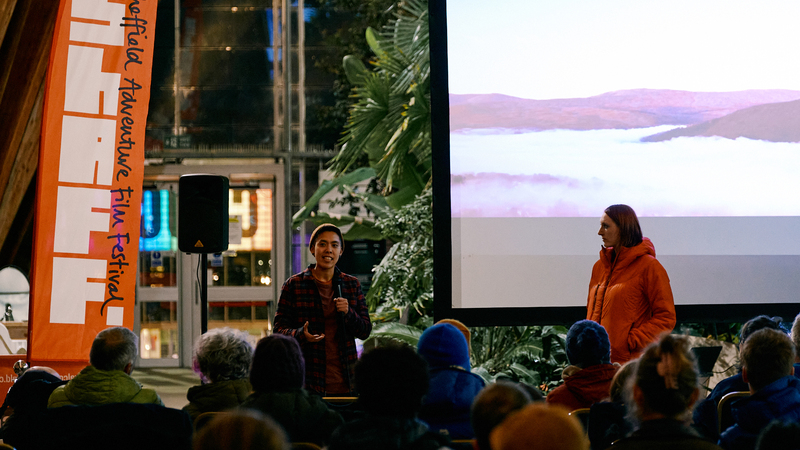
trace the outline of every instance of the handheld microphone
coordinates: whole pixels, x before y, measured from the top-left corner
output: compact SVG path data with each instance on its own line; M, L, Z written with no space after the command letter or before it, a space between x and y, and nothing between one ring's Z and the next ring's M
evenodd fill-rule
M338 292L338 296L339 298L343 298L342 294L341 283L341 281L337 286ZM343 317L345 314L345 312L339 311L338 310L339 315Z

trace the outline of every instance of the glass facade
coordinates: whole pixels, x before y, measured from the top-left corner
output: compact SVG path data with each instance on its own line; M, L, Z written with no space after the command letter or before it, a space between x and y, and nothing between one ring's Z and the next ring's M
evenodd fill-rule
M243 158L263 164L290 164L292 170L283 172L282 186L251 181L231 183L229 203L231 234L229 249L220 255L208 255L208 329L225 326L246 330L254 340L271 333L277 278L299 270L310 256L303 253L307 225L285 232L297 239L294 246L284 234L285 217L291 217L318 186L317 173L332 155L346 116L341 112L346 89L335 90L337 76L331 67L341 68L342 46L330 38L347 19L332 6L317 1L277 0L159 0L149 111L146 130L145 157L157 165L186 165L186 174L195 169L183 160L193 158L233 167L232 173L249 172L243 159L216 163L222 158ZM142 360L179 359L184 366L197 332L199 268L198 257L184 254L177 250L177 186L145 188L143 200L137 312ZM296 255L289 268L286 252Z
M139 246L139 283L140 291L144 288L168 289L170 293L174 293L174 298L158 299L161 301L137 301L140 317L140 355L142 359L179 358L179 342L177 290L178 282L178 259L180 255L177 244L177 217L178 201L177 196L172 190L152 187L146 187L143 192L141 211L141 224Z
M295 150L332 150L338 136L327 131L331 124L321 122L323 115L318 111L336 102L330 92L336 76L314 63L337 52L323 44L324 26L331 25L317 19L317 9L308 4L292 2L288 17L283 14L283 0L222 1L218 0L161 0L158 7L152 82L146 145L148 156L168 155L177 149L216 154L236 152L257 155L285 149L287 130ZM285 48L283 34L286 18L292 20L288 67L284 60ZM289 77L291 103L287 105L286 72Z
M272 258L272 234L273 214L272 189L232 188L229 192L229 214L231 218L230 226L235 230L229 244L229 249L220 256L211 256L208 265L213 286L271 286L273 281L271 276Z

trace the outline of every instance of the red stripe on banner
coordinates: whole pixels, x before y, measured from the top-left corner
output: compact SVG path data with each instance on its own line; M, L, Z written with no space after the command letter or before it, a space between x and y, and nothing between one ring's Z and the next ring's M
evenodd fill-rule
M144 155L144 136L149 99L157 0L61 0L48 70L38 175L29 334L29 359L31 363L62 367L72 373L87 362L92 341L100 330L113 326L133 327Z

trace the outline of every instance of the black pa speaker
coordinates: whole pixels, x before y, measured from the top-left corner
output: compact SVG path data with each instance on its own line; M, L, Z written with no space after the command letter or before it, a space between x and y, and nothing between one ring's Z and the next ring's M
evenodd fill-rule
M179 180L178 223L178 246L180 251L188 253L218 253L227 250L229 241L229 180L224 176L204 174L191 174L181 176Z

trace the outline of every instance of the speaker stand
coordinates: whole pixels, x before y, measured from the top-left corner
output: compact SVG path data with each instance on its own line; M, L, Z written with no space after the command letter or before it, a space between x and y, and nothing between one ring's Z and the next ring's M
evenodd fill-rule
M201 273L200 303L201 313L201 334L205 334L207 332L208 320L208 293L207 278L208 280L207 271L207 253L200 253L200 263L202 268Z

